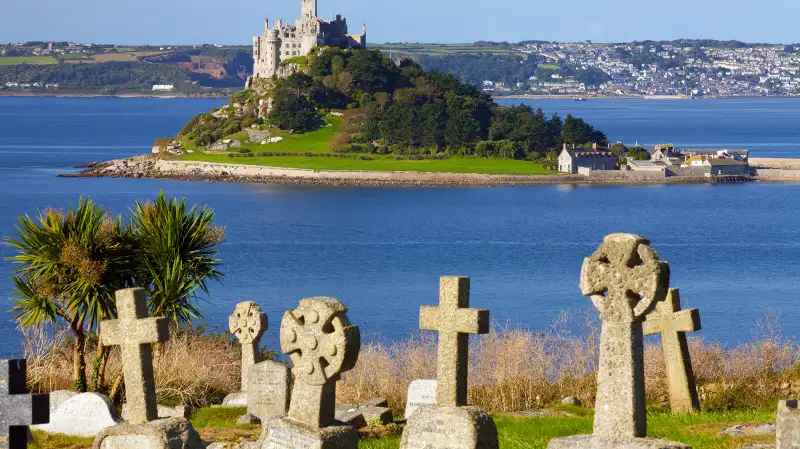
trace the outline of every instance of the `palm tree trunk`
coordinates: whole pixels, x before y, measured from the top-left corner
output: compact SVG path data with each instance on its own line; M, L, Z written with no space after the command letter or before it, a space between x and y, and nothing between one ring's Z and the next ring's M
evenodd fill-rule
M85 351L85 343L86 338L84 329L73 321L71 326L75 339L73 346L73 377L75 384L75 389L79 392L86 392L88 389L86 374Z
M98 339L93 368L93 391L100 391L105 383L105 376L106 368L111 349L102 345L102 336L98 336Z
M120 391L123 383L124 377L123 373L120 373L116 378L110 393L109 398L112 403L116 405L121 405Z

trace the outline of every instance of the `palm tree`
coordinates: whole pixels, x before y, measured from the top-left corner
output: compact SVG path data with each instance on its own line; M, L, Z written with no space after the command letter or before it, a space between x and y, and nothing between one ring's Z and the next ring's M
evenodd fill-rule
M213 225L214 211L206 207L198 209L195 205L188 209L185 199L166 198L162 191L154 202L137 202L132 209L132 236L135 247L137 268L135 276L137 285L146 289L149 295L149 308L153 316L165 316L177 327L189 326L194 320L203 321L201 310L198 304L198 290L208 296L207 281L212 280L221 280L223 274L217 270L220 262L217 247L224 239L225 229Z
M10 259L19 265L14 280L17 296L12 310L20 327L33 327L51 323L63 323L69 327L73 335L73 377L77 391L87 391L85 348L87 333L96 332L101 320L116 317L114 291L131 285L135 267L130 249L131 230L118 219L110 216L91 200L80 198L77 208L65 212L50 209L42 212L36 219L23 215L17 228L18 238L8 240L8 244L17 249L18 254Z

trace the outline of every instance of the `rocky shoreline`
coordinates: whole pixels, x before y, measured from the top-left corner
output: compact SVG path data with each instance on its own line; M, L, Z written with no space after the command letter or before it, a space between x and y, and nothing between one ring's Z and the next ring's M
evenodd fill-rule
M337 185L344 186L421 186L458 187L469 186L482 187L538 185L657 185L682 184L708 184L714 182L708 178L673 177L660 180L626 179L591 179L581 175L514 175L454 173L316 170L257 166L238 164L225 164L161 159L148 155L123 159L85 164L81 173L59 175L63 177L103 177L168 179L194 181L276 184Z

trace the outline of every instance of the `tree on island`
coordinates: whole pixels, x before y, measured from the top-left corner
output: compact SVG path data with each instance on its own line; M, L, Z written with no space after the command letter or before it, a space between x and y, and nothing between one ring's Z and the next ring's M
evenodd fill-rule
M19 327L67 326L73 335L73 378L76 390L83 392L90 390L86 374L86 344L88 336L98 334L100 320L116 318L115 291L122 288L144 287L149 295L149 307L152 314L168 317L175 326L189 326L193 320L203 320L197 304L198 290L208 294L207 281L220 279L222 275L218 270L218 246L224 238L224 230L211 224L215 212L207 208L187 207L185 200L167 199L162 192L154 202L136 203L129 223L112 216L90 199L81 198L77 206L66 211L47 209L35 217L21 216L17 238L7 239L9 245L17 250L18 255L8 258L18 265L14 278L16 295L12 309ZM104 388L109 350L98 341L93 367L92 391ZM110 396L115 397L121 385L121 376L114 383Z

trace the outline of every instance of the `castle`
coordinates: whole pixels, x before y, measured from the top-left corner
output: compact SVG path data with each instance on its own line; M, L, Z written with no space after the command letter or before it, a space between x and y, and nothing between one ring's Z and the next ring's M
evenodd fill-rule
M324 21L317 16L317 0L302 0L302 15L293 26L278 20L274 28L269 28L269 22L265 20L265 31L263 35L254 37L253 44L254 69L253 78L268 78L273 76L279 68L281 61L300 56L305 56L316 46L343 46L366 47L366 24L362 28L362 33L358 35L348 34L347 21L338 14L333 21Z

